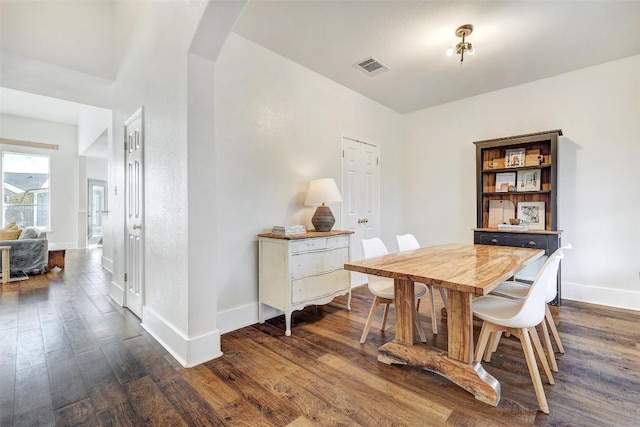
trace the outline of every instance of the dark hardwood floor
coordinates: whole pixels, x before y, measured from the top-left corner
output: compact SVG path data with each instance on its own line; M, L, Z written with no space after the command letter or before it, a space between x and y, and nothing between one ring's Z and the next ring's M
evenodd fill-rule
M210 425L272 426L351 425L371 426L408 425L512 426L519 425L588 426L635 426L640 418L640 313L567 301L555 311L566 352L558 357L559 373L555 374L556 385L544 384L551 412L550 416L540 413L520 345L514 338L503 339L491 362L482 365L502 383L502 399L496 408L476 401L471 395L442 377L410 367L384 365L376 361L377 346L393 338L393 310L386 331L381 333L376 322L365 345L357 343L373 297L364 286L355 290L351 313L344 310L345 298L338 298L331 304L294 313L292 337L284 337L284 316L222 335L223 357L190 369L184 369L140 326L138 318L112 303L107 295L110 276L99 267L100 249L67 251L66 269L5 285L0 296L0 426L89 425L137 426ZM429 342L446 349L446 324L441 322L438 337L431 334L428 302L420 310Z

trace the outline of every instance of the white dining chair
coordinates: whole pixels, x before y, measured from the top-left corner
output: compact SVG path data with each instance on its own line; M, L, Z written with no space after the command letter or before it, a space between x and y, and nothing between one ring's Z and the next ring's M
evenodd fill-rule
M368 287L370 291L374 296L374 300L369 313L360 341L361 345L365 343L370 328L377 308L381 304L385 305L382 319L381 330L385 329L389 308L394 300L394 281L393 279L372 275L367 275L368 279ZM388 254L386 247L381 239L377 238L361 239L365 259L377 257ZM419 283L415 283L414 289L415 297L418 301L428 293L427 287L423 284ZM418 316L417 308L414 314L416 327L420 336L421 342L426 342L426 337Z
M431 306L432 328L433 334L438 334L438 327L437 314L435 302L435 287L439 290L443 302L445 307L447 306L447 298L446 291L444 288L431 285L427 285L431 293ZM414 235L410 234L406 234L402 235L397 235L396 238L399 250L401 252L409 251L419 249L420 245Z
M546 350L549 362L553 371L558 373L558 368L554 351L549 338L549 330L559 351L562 355L565 352L554 320L548 305L557 297L557 287L556 282L548 282L545 295L546 302L545 315L545 321L541 325L543 342ZM531 285L513 280L504 282L491 292L492 294L515 299L521 299L526 297ZM556 256L559 254L564 254L564 251L572 248L572 244L566 244L554 252L551 256ZM496 341L491 350L494 351L498 344Z
M472 301L473 315L483 320L482 327L475 352L475 361L480 363L492 334L498 339L504 331L519 338L521 343L540 409L545 413L550 413L535 357L534 348L550 384L555 383L545 354L539 339L535 327L545 321L546 289L550 282L556 283L558 267L563 254L560 252L549 257L538 273L525 298L517 300L493 295L481 296Z

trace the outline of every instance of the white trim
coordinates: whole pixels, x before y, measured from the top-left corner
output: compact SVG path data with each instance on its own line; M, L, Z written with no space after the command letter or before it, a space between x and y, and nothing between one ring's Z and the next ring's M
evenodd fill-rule
M226 333L248 326L255 324L259 322L258 309L258 303L253 303L222 312L218 312L217 319L217 324L222 334ZM266 320L283 314L284 312L267 305L264 305L264 314Z
M636 291L615 289L589 285L566 282L562 282L562 299L577 301L618 308L640 311L640 292Z
M103 268L110 273L113 274L113 260L108 258L104 256L102 256L101 259L101 264L102 268Z
M119 306L123 306L124 304L124 288L117 283L111 280L110 285L110 290L109 295L113 301L115 301Z
M143 306L143 315L141 326L167 350L183 367L188 368L222 356L220 341L220 331L217 329L206 334L194 338L190 338L186 336L167 321L147 306Z

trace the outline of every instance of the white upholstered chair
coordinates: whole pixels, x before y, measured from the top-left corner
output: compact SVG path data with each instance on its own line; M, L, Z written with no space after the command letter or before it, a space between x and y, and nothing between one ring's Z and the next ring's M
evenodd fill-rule
M549 337L549 330L552 335L557 348L560 353L564 353L564 348L562 343L549 307L549 303L553 301L557 295L557 289L556 282L549 281L547 285L545 296L546 301L545 318L546 322L541 322L542 337L551 367L554 372L558 372L555 356ZM510 281L504 282L491 292L493 294L509 298L520 299L525 298L530 288L530 284L515 281ZM564 250L573 248L571 244L566 244L561 247L551 255L564 254ZM495 351L494 347L491 351ZM496 341L495 346L498 346Z
M441 287L436 287L432 285L428 285L429 289L431 292L431 306L432 328L434 334L438 334L438 328L437 313L435 303L435 295L434 288L438 289L445 307L447 304L447 299L446 290ZM405 234L403 235L397 235L396 238L398 245L399 251L402 252L414 250L421 248L416 238L411 234Z
M368 288L374 296L374 300L369 313L360 341L360 343L365 343L370 328L377 308L381 304L385 305L381 329L384 330L385 328L389 307L394 301L394 281L393 279L372 275L368 275ZM389 254L382 240L378 238L371 239L362 239L362 243L364 258L372 258ZM425 284L415 283L415 298L418 300L424 297L429 292ZM426 342L426 336L419 320L417 309L415 315L415 322L422 342Z
M523 299L511 299L494 295L483 296L475 299L472 304L474 316L483 320L482 327L475 352L475 361L480 362L488 346L492 333L494 341L498 339L503 332L507 332L519 338L521 343L540 409L545 413L549 414L549 409L538 369L534 352L534 348L550 384L554 384L553 377L535 327L544 322L546 302L546 288L552 281L555 285L560 260L564 255L560 252L549 257L538 273L536 278ZM489 359L491 354L488 350L485 360Z

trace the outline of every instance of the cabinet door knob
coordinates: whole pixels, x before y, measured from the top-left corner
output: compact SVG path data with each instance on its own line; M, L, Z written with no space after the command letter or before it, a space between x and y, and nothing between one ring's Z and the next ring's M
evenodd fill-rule
M537 244L533 241L529 241L527 244L527 246L531 247L535 247L536 245Z
M494 244L498 244L498 240L494 238L495 239L492 239L490 243Z

